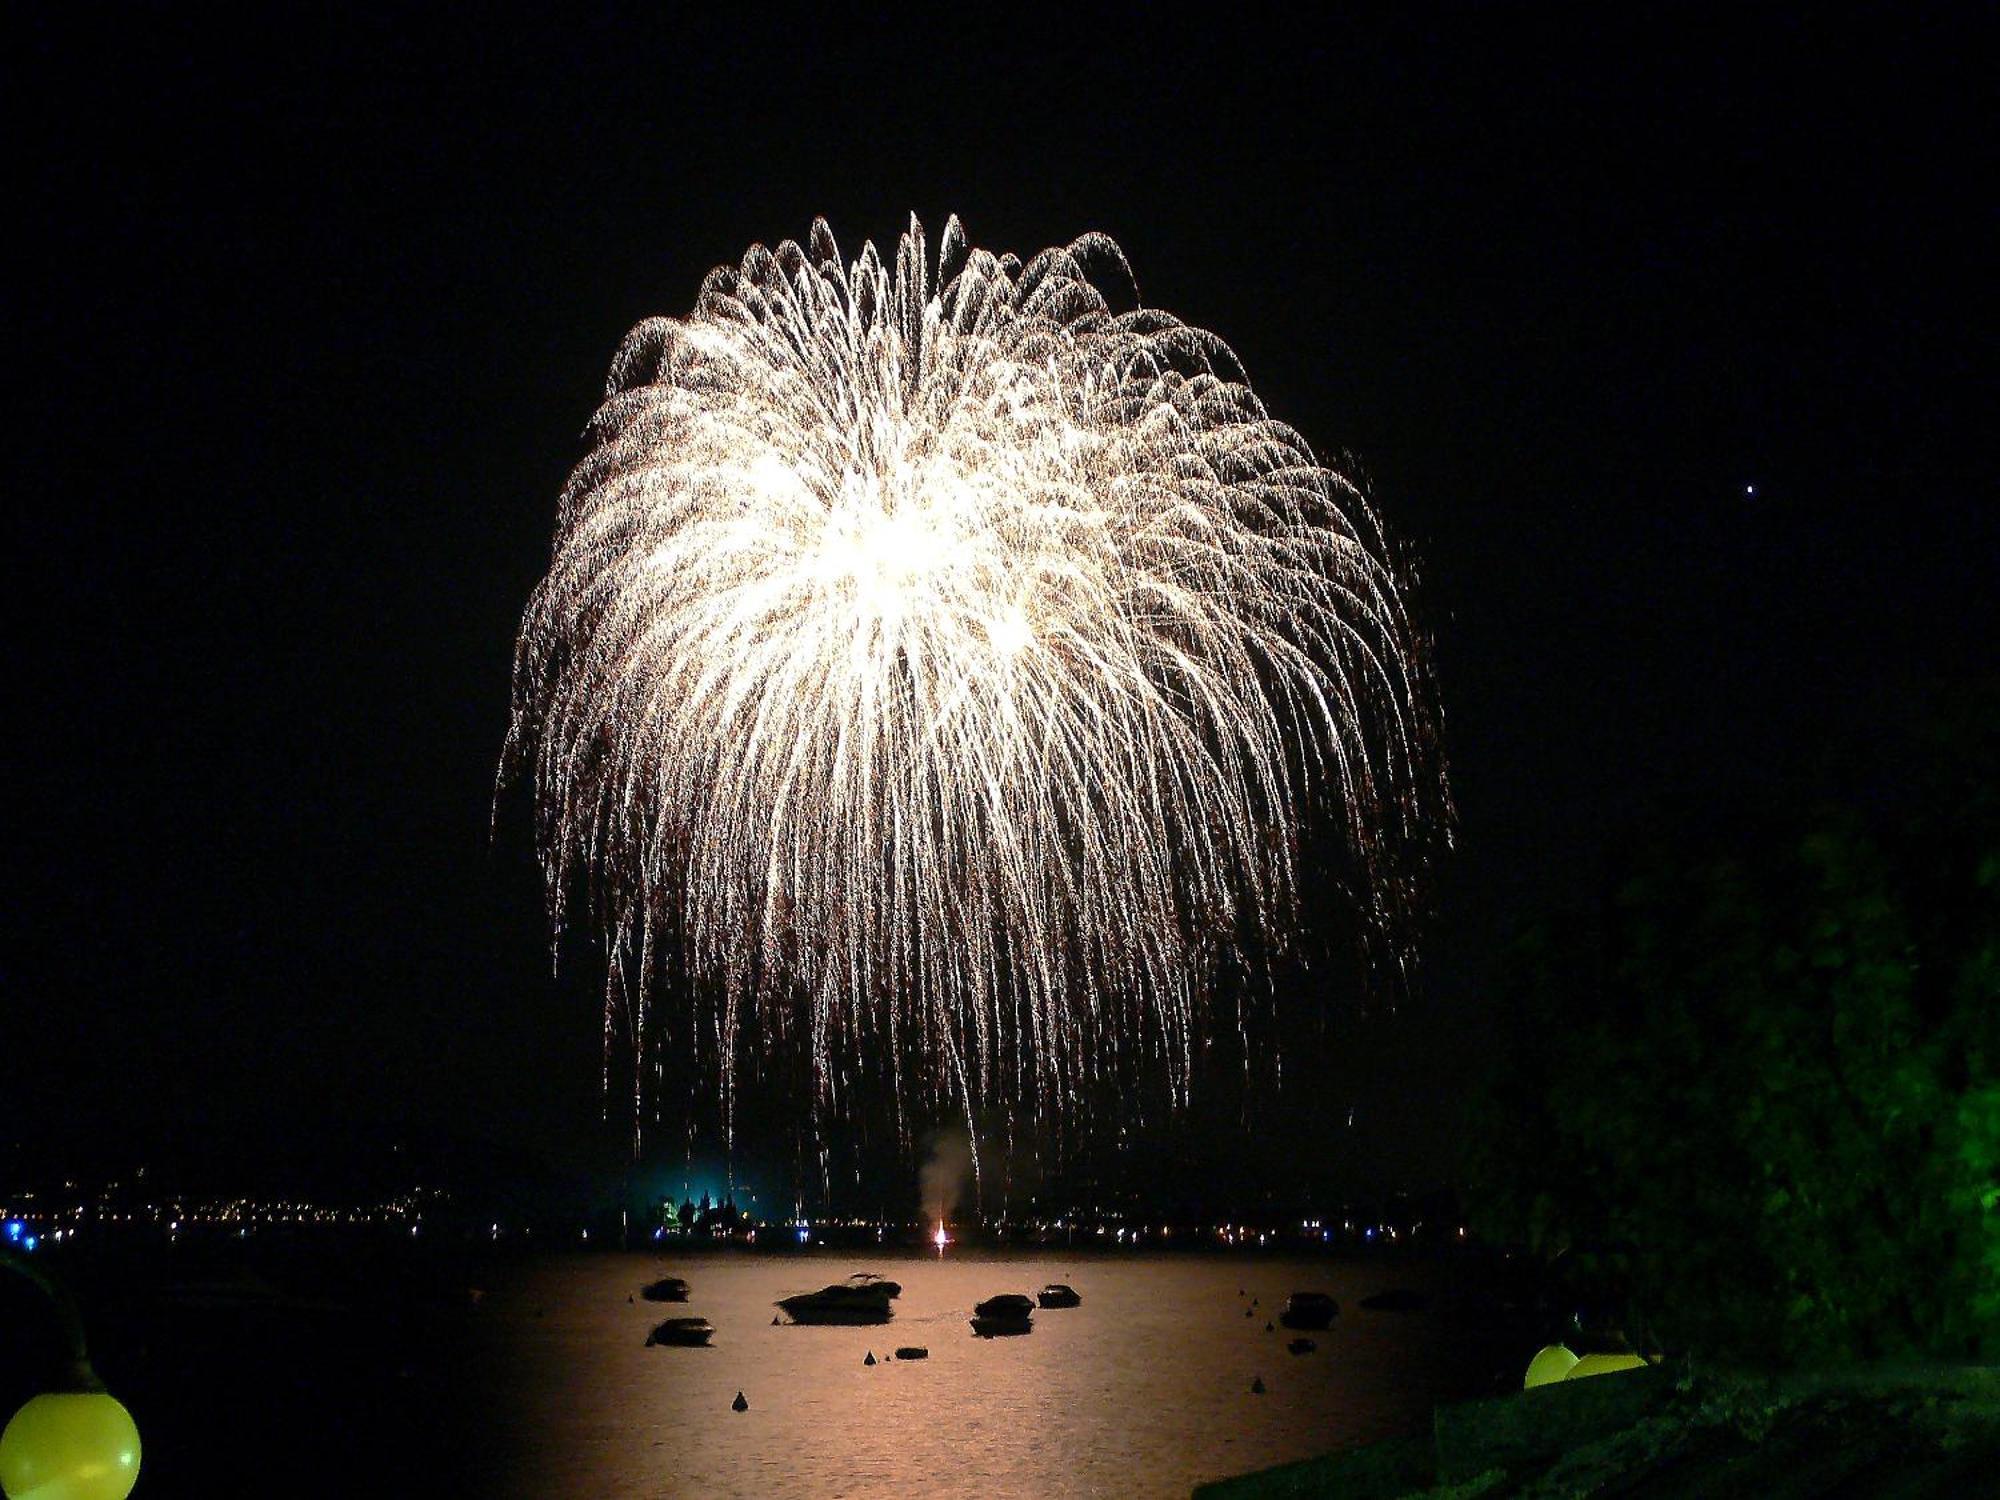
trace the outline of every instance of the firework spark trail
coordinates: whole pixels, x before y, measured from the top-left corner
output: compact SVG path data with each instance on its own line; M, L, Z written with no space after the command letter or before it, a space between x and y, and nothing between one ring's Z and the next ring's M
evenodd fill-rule
M1003 1082L1047 1101L1073 1100L1096 1068L1153 1056L1185 1087L1204 977L1249 926L1281 932L1292 915L1306 795L1338 806L1380 916L1398 899L1383 858L1440 808L1423 659L1381 531L1361 492L1265 410L1222 341L1154 309L1115 312L1098 279L1132 285L1122 251L1101 235L1021 261L971 248L952 219L934 268L915 220L886 265L871 243L847 266L826 227L710 273L688 318L641 323L618 351L585 458L564 489L551 568L528 604L518 642L508 767L532 774L555 925L581 883L614 950L610 994L642 1006L663 950L705 1009L726 1100L745 1022L780 1038L803 1026L823 1101L831 1102L848 1049L884 1051L899 1094L965 1105Z

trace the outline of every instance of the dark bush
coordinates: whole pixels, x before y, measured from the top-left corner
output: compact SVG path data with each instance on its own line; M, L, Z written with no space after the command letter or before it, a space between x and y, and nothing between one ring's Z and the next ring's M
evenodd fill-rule
M1992 704L1930 737L1916 771L1895 797L1826 808L1691 853L1683 840L1636 856L1594 909L1538 924L1520 938L1503 1004L1508 1037L1479 1103L1468 1170L1475 1221L1488 1234L1527 1245L1577 1274L1613 1280L1632 1318L1672 1348L1760 1364L2000 1354L2000 737Z

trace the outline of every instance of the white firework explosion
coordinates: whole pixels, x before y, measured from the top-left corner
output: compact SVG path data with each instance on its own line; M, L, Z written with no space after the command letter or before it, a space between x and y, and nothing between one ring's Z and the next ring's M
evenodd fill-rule
M532 769L555 926L580 883L612 951L605 1027L626 1014L643 1050L645 997L664 965L712 1034L726 1101L744 1028L809 1045L822 1099L831 1102L848 1059L867 1054L905 1096L966 1107L1001 1085L1041 1101L1074 1100L1097 1070L1155 1057L1184 1090L1206 982L1219 955L1284 932L1293 917L1307 801L1337 805L1373 916L1388 918L1401 884L1384 860L1445 811L1420 645L1378 523L1360 491L1265 410L1222 341L1154 309L1115 312L1098 279L1133 286L1122 251L1100 235L1021 261L970 248L953 218L933 268L915 220L887 266L871 244L845 265L827 226L711 273L690 316L641 323L618 350L587 456L565 487L551 567L528 604L518 643L508 766Z

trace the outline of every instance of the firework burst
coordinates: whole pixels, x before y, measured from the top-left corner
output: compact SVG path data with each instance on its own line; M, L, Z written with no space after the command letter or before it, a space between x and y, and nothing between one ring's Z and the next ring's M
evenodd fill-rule
M1105 291L1137 297L1122 251L1100 235L1022 261L971 248L952 219L933 266L914 220L889 265L871 245L845 264L827 227L711 272L689 317L645 321L621 345L582 461L563 492L552 564L527 607L518 643L508 765L532 776L555 926L580 890L611 951L607 1037L621 1015L643 1039L645 998L665 967L697 1008L727 1097L744 1028L809 1046L823 1104L838 1094L844 1059L865 1053L894 1079L898 1098L970 1105L990 1091L1073 1100L1096 1069L1154 1057L1182 1089L1215 958L1292 921L1305 808L1335 808L1371 915L1392 918L1402 882L1389 857L1442 811L1430 694L1398 571L1362 492L1266 411L1223 342L1156 309L1118 311Z

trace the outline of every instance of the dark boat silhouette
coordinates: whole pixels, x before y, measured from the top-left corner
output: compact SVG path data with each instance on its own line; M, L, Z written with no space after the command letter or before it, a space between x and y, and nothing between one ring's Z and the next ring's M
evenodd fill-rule
M705 1317L681 1317L668 1319L656 1326L647 1337L646 1345L706 1346L714 1333L713 1327Z
M1278 1321L1288 1328L1296 1330L1326 1330L1339 1311L1337 1302L1327 1294L1320 1292L1294 1292L1288 1299Z
M1042 1288L1036 1299L1039 1307L1046 1309L1055 1308L1072 1308L1080 1306L1081 1300L1080 1295L1071 1287L1066 1284L1049 1284Z
M902 1288L900 1283L875 1273L861 1272L850 1275L845 1282L848 1287L863 1290L878 1290L883 1292L891 1299L899 1298Z
M778 1301L775 1305L783 1310L794 1323L813 1325L870 1325L888 1322L892 1315L889 1292L881 1286L856 1286L843 1283L827 1286L816 1292L795 1295Z
M995 1337L1025 1334L1031 1331L1034 1304L1028 1297L1018 1294L1003 1294L978 1303L970 1322L975 1335L981 1337Z
M678 1277L665 1277L643 1286L640 1294L643 1299L652 1302L684 1302L689 1299L690 1289L688 1282Z

